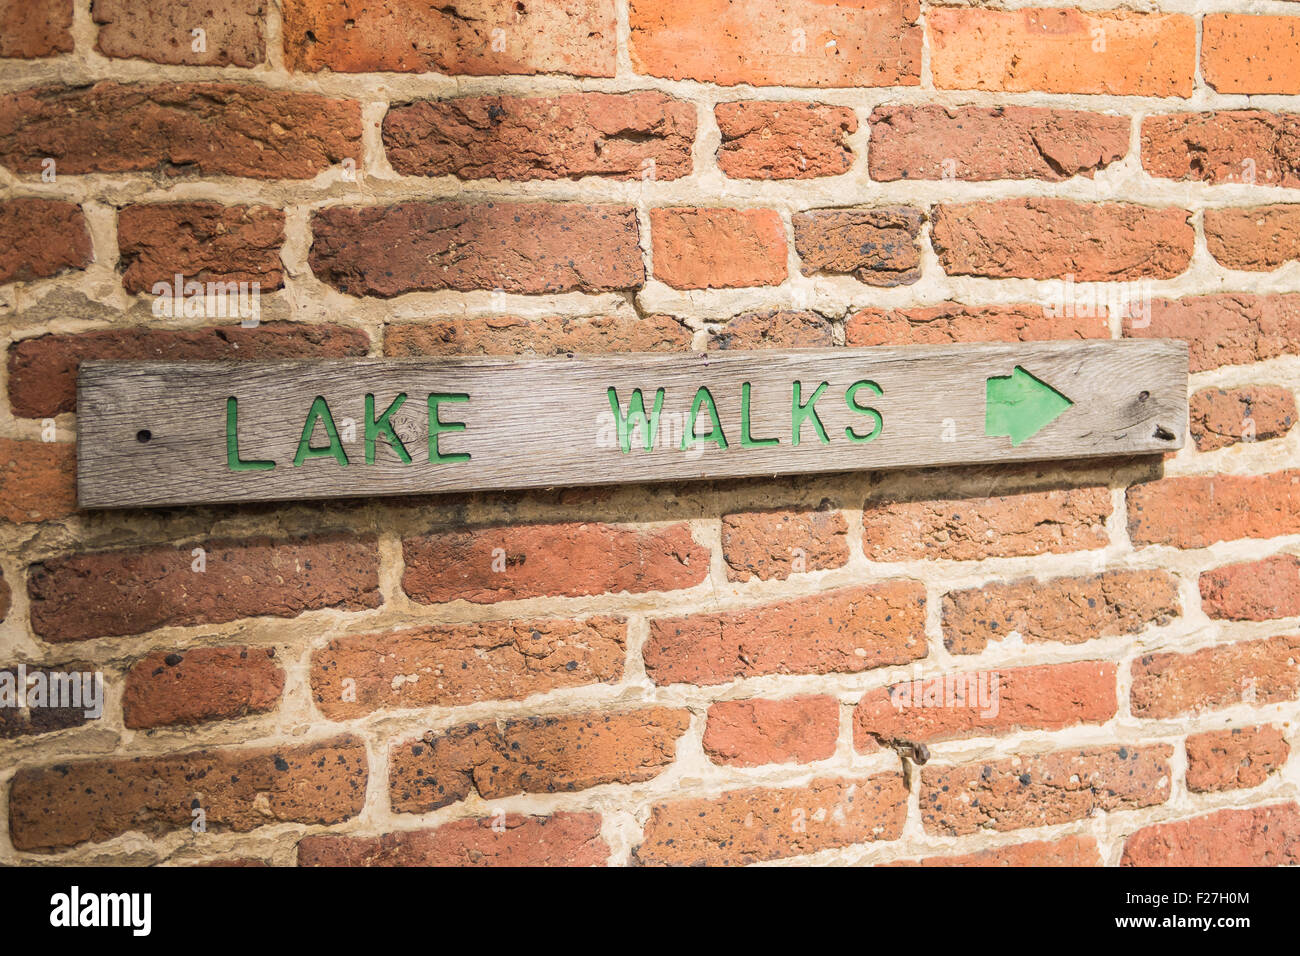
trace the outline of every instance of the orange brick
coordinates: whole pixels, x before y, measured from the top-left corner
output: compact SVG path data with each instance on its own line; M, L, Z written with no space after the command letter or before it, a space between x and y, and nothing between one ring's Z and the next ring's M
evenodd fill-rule
M1194 231L1189 221L1191 213L1182 208L1156 208L1129 203L1108 202L1096 203L1049 198L1013 199L939 205L933 219L932 243L947 274L1005 278L1060 279L1072 275L1076 281L1111 281L1174 277L1186 271L1194 248Z
M1108 318L1105 309L1093 316L1067 315L1065 309L1049 309L1037 304L977 307L948 303L943 305L884 310L871 308L854 313L847 321L845 327L846 345L864 347L888 345L941 344L956 342L1006 342L1102 338L1109 338Z
M471 723L393 747L390 757L390 799L395 812L428 812L474 795L491 799L525 793L573 792L608 783L636 783L657 777L675 760L677 741L691 722L689 711L660 707L618 712L601 712L511 719L503 722Z
M1212 388L1199 391L1191 397L1189 406L1190 430L1198 449L1203 452L1215 450L1245 441L1265 441L1283 436L1289 432L1297 419L1297 407L1294 393L1287 387L1249 386L1231 389Z
M830 510L810 511L769 511L726 514L722 519L722 545L728 580L736 581L788 579L791 574L841 567L848 562L847 523L842 512Z
M377 710L464 705L489 700L518 699L550 690L618 680L623 675L627 622L617 618L593 617L580 620L523 620L440 625L336 638L313 655L311 677L313 699L324 715L337 720L356 718Z
M1202 548L1219 541L1243 538L1267 538L1300 532L1300 469L1253 476L1224 475L1168 477L1133 486L1127 493L1129 534L1135 545L1159 544L1182 548Z
M655 277L670 286L680 289L730 288L781 284L787 276L787 245L784 225L776 212L762 209L658 208L650 212L654 270Z
M436 828L393 832L374 837L325 834L309 834L298 843L298 866L368 867L409 866L438 867L470 867L605 866L610 850L600 834L601 816L594 813L558 812L550 816L505 815L455 821Z
M402 545L406 568L402 584L407 594L420 603L431 604L457 600L483 603L543 596L579 596L616 592L667 591L695 586L707 576L709 564L708 549L696 543L684 521L646 530L598 523L573 522L569 523L466 528L407 538Z
M1167 746L1133 747L1114 747L1035 754L953 767L928 765L923 769L920 803L923 824L926 832L956 836L988 829L1000 831L1057 824L1086 818L1094 812L1133 809L1163 804L1170 796L1171 774L1169 762L1173 749Z
M1204 215L1204 225L1208 249L1217 261L1228 268L1246 271L1272 271L1293 260L1300 259L1300 207L1292 203L1258 207L1206 209Z
M890 773L859 779L818 779L803 787L779 789L757 788L731 791L719 797L672 801L652 807L641 844L633 850L636 861L644 865L696 865L735 866L817 852L821 850L874 841L898 839L906 817L907 788L901 775Z
M1012 11L941 7L928 10L927 21L931 37L931 64L935 86L942 89L972 89L1014 92L1082 93L1139 96L1191 96L1195 64L1196 25L1190 16L1140 13L1125 11L1086 12L1070 8L1025 8Z
M1187 653L1158 653L1145 655L1133 662L1130 707L1134 717L1164 719L1247 703L1260 705L1294 700L1300 692L1300 636L1285 636L1208 647Z
M1166 571L1114 570L1091 576L1054 578L1046 581L1024 579L1004 584L990 582L977 587L947 592L942 603L942 627L945 646L954 654L970 654L982 652L990 641L1006 640L1015 631L1025 643L1052 642L1076 644L1103 637L1140 632L1148 626L1166 624L1180 613L1177 582Z
M675 79L692 79L724 85L839 87L919 85L922 39L918 0L847 0L831 3L820 0L747 0L744 4L723 0L629 0L630 54L635 72Z
M684 683L719 684L742 678L770 674L855 673L877 667L905 663L927 655L924 633L925 604L924 589L918 582L898 581L879 585L838 590L744 610L652 619L644 653L647 674L658 684Z
M1300 864L1300 807L1292 802L1243 810L1225 810L1185 820L1146 827L1133 833L1125 843L1121 866L1271 866Z
M1094 837L1069 836L1054 842L1039 841L989 849L969 854L950 856L933 856L911 861L899 861L887 865L894 866L944 867L1094 867L1103 865Z
M1187 789L1196 792L1220 791L1258 786L1285 764L1289 756L1290 748L1281 730L1270 725L1208 732L1189 736L1186 742L1188 764L1186 774Z
M76 448L73 444L0 438L0 491L0 519L15 523L39 522L67 516L76 511Z
M1300 18L1285 16L1222 14L1206 14L1202 23L1201 67L1206 83L1221 93L1254 94L1300 94Z
M775 763L808 763L830 758L834 753L839 730L839 702L831 696L806 696L777 700L755 699L717 702L709 706L703 744L705 751L715 763L740 766L756 766Z
M871 561L896 561L924 558L970 560L988 557L1058 553L1104 547L1109 541L1104 522L1113 509L1106 488L1086 488L1032 492L984 498L868 503L864 511L864 550Z
M1056 730L1085 723L1101 724L1115 716L1117 709L1116 666L1110 662L1090 661L1085 662L933 676L867 692L854 710L854 742L858 752L872 752L876 743L907 742L933 742L966 737L985 736L1025 729Z
M1210 617L1219 619L1259 621L1300 615L1300 559L1288 553L1250 562L1243 562L1206 571L1200 575L1199 584L1203 608Z
M283 5L283 28L286 65L292 70L318 71L324 69L342 73L375 72L434 72L475 75L561 73L579 76L614 76L616 68L616 10L614 0L558 0L526 5L513 0L457 0L456 5L440 5L410 0L392 0L378 5L349 0L286 0Z

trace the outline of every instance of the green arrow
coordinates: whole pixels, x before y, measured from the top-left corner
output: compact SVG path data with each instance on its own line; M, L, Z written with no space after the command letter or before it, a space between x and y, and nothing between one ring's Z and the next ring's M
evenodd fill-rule
M1013 447L1022 443L1054 420L1075 403L1019 366L1015 366L1011 375L989 377L986 382L986 436L1010 436Z

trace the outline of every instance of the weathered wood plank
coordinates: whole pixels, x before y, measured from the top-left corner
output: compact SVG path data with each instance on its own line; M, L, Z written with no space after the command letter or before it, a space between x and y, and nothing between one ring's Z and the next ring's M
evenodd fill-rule
M189 503L343 497L791 474L1164 452L1182 447L1187 421L1187 346L1167 339L720 353L634 354L546 359L487 358L206 363L86 362L80 370L78 403L78 491L81 507L155 506ZM622 416L639 388L648 417L662 388L662 406L653 450L644 451L644 433L633 430L623 451L609 395L614 388ZM712 431L711 405L716 408L721 436L681 448L694 404L699 437ZM814 415L794 409L795 382L805 409L815 394ZM406 463L384 429L387 422L411 459ZM330 452L326 417L335 422L339 446ZM300 442L313 405L318 410L308 442ZM385 421L383 412L403 393L407 399ZM436 450L430 444L431 401L435 409ZM373 396L372 426L367 439L367 395Z

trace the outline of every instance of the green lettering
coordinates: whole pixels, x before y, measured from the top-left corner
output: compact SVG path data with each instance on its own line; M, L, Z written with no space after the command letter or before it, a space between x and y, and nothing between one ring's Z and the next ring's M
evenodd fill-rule
M410 464L412 460L410 455L391 424L390 416L400 408L407 398L406 393L400 393L378 419L374 419L375 403L374 394L366 394L365 399L365 460L367 464L373 464L375 460L375 451L376 439L382 434L404 464Z
M634 389L629 400L628 413L624 416L614 387L608 387L607 394L616 422L619 445L623 454L628 454L631 450L631 433L639 426L645 451L651 451L657 438L657 430L666 391L662 388L657 389L652 411L647 421L641 389Z
M349 462L341 443L335 423L325 398L318 395L313 403L306 419L294 461L294 467L301 466L307 458L333 457L340 466L347 466ZM314 447L310 445L316 422L319 418L324 424L330 444L325 447Z
M269 470L275 468L275 462L266 460L251 460L247 461L240 459L238 451L238 422L237 401L236 397L228 397L226 405L226 433L228 470L233 471L248 471Z
M715 402L707 387L700 387L693 400L688 425L682 437L681 448L685 450L697 444L706 443L714 443L721 449L726 449L728 444L722 429ZM706 402L712 426L711 431L705 436L697 435L695 429L700 409Z
M793 382L792 417L792 445L799 446L801 438L801 429L805 420L811 419L817 433L819 441L824 444L829 443L829 438L815 408L815 404L823 392L829 386L827 382L820 383L806 404L801 402L802 383L797 380Z
M748 448L779 445L779 438L755 439L751 437L750 403L751 399L751 383L745 382L742 386L742 395L741 410L742 414L741 443L742 448Z
M442 422L439 417L439 404L444 403L464 403L469 401L470 395L462 393L430 393L427 401L429 430L428 445L429 461L442 463L470 461L472 456L468 453L442 453L439 448L439 437L441 433L465 431L466 425L460 422Z
M850 427L845 428L846 436L855 443L867 443L879 436L883 427L883 417L876 409L858 404L855 399L856 393L862 388L866 388L877 395L882 395L883 391L877 383L869 380L861 380L850 386L845 395L846 402L852 411L871 416L875 420L872 430L864 436L857 433Z

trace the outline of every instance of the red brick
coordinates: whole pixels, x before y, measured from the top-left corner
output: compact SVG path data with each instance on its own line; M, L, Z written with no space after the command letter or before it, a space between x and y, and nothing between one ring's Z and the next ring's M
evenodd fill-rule
M375 4L352 0L285 0L283 8L286 65L292 70L318 71L326 69L341 73L402 72L484 75L505 74L561 73L579 76L614 76L616 67L616 16L614 0L550 0L546 3L524 5L514 0L460 0L454 5L436 5L408 0Z
M635 861L642 865L736 866L801 855L867 842L899 839L906 818L907 788L900 774L887 773L863 778L827 778L814 780L805 786L776 789L755 788L729 791L721 796L678 800L652 806L641 843L633 851Z
M93 258L91 239L80 207L71 203L41 199L11 199L0 203L0 283L15 281L25 282L57 275L67 270L80 270L89 265Z
M543 596L584 596L604 593L666 591L692 587L706 579L709 565L709 550L694 541L688 524L680 522L657 528L643 529L596 523L571 523L484 527L446 531L405 539L403 547L405 566L403 589L417 602L429 604L460 600L481 604Z
M601 817L596 813L560 812L545 817L514 814L456 821L436 828L393 832L375 836L320 834L307 835L298 843L298 866L367 867L411 866L428 867L468 867L605 866L611 850L600 835Z
M1288 387L1248 386L1234 389L1208 388L1195 393L1189 401L1190 430L1199 451L1212 451L1244 441L1264 441L1287 435L1297 418L1295 395Z
M715 763L748 767L778 763L810 763L830 758L834 754L839 731L839 702L831 696L805 696L778 700L755 699L716 702L709 707L703 742L704 750Z
M1212 618L1233 620L1260 621L1300 615L1300 559L1288 553L1256 561L1235 564L1202 572L1199 582L1203 610Z
M629 315L586 317L555 316L538 319L508 316L491 316L479 318L458 318L386 325L384 333L384 353L389 356L410 357L433 355L560 355L588 353L688 351L693 338L690 329L672 316L656 314L647 316Z
M1207 209L1204 214L1204 226L1209 251L1219 263L1229 268L1246 271L1271 271L1300 258L1300 205L1280 204L1260 207Z
M931 239L946 274L1005 278L1060 279L1070 274L1078 281L1112 281L1145 278L1172 278L1186 271L1193 251L1194 232L1186 209L1149 207L1128 203L1091 203L1060 199L1018 198L937 206Z
M375 536L353 534L280 540L261 538L203 541L196 544L91 553L52 558L30 566L28 580L32 631L47 641L58 642L143 633L157 628L224 623L246 617L266 616L284 618L323 608L358 610L377 607L383 602L378 587L378 550ZM205 571L193 571L193 547L204 548Z
M864 347L886 345L943 344L954 342L1007 342L1102 338L1109 338L1108 313L1103 309L1093 316L1067 315L1063 308L1050 310L1041 305L1024 305L973 307L955 303L941 305L896 309L865 309L852 315L845 324L846 345Z
M1068 836L1054 842L1038 841L993 848L964 855L927 857L916 860L894 862L890 866L953 867L1095 867L1102 864L1095 837Z
M578 93L549 97L485 96L415 102L391 107L383 120L383 141L390 164L399 174L433 176L454 175L460 179L547 180L593 176L617 179L673 180L691 174L696 117L695 106L650 90L626 94Z
M731 85L828 87L915 86L920 82L922 30L916 23L920 7L916 0L852 0L828 4L822 0L753 0L739 5L726 0L696 0L690 4L667 0L629 0L630 53L634 71L647 75Z
M112 328L78 333L57 333L21 340L9 346L8 367L9 400L14 416L38 419L76 410L76 377L80 362L87 360L270 360L288 358L333 358L366 355L370 343L365 331L336 325L268 322L251 329L237 324L189 329Z
M783 349L798 348L828 348L834 345L833 331L830 321L823 315L810 311L776 309L756 311L738 315L726 321L709 339L708 346L710 350L743 350L773 348Z
M1235 293L1215 295L1193 296L1172 300L1158 299L1151 302L1150 324L1137 329L1126 321L1124 335L1133 337L1181 339L1188 342L1190 371L1194 373L1230 365L1244 365L1292 354L1300 354L1300 295L1256 295Z
M73 18L73 0L0 0L0 57L30 59L72 52L74 45L71 29Z
M1270 725L1209 732L1188 736L1186 743L1188 764L1186 774L1187 789L1196 792L1213 792L1258 786L1287 762L1290 748L1281 730Z
M96 49L107 57L141 59L157 63L220 66L254 67L265 61L265 0L165 0L142 4L126 0L94 0L91 6L92 18L98 26ZM203 50L194 50L194 29L203 29Z
M1057 730L1081 724L1102 724L1115 716L1117 709L1115 664L1090 661L938 676L868 691L854 710L854 743L858 752L872 752L877 744L892 745L893 741L931 742L1025 730Z
M931 44L931 67L936 88L1026 92L1102 94L1137 96L1191 96L1195 66L1196 24L1191 16L1120 11L1088 12L1070 8L1025 8L1007 11L971 8L934 8L927 13Z
M577 791L608 783L637 783L656 777L675 761L677 740L690 725L690 712L660 707L618 712L596 712L558 716L518 718L485 725L470 723L394 747L390 756L391 801L394 812L428 812L476 794L485 800L525 793L547 793Z
M202 808L208 832L245 832L274 823L336 824L359 814L364 802L368 771L365 745L355 737L343 736L313 743L250 749L204 750L159 756L121 757L71 762L40 768L21 767L14 776L9 793L11 842L20 851L59 849L90 841L100 842L133 830L154 838L170 831L188 829L195 820L191 810Z
M1121 866L1271 866L1300 864L1300 807L1292 802L1242 810L1230 809L1176 822L1153 825L1136 831L1126 840Z
M840 568L848 562L847 523L841 512L828 510L810 511L773 511L734 513L723 516L721 526L723 554L728 580L737 581L786 579L793 573Z
M118 213L118 235L124 286L129 293L150 292L156 282L172 285L177 274L198 282L257 282L263 292L279 288L284 284L280 250L284 240L284 212L265 206L224 206L214 202L142 204L127 206Z
M130 728L147 728L235 718L274 710L279 702L284 686L284 672L276 662L274 650L240 646L201 647L175 652L158 651L136 662L126 674L123 698L124 724Z
M764 209L685 208L653 208L650 213L655 277L670 286L681 289L726 288L778 285L787 278L787 245L784 225L776 211Z
M8 702L0 710L0 740L37 735L83 726L91 720L97 704L102 713L106 695L102 672L98 691L94 685L96 671L94 666L80 661L44 666L23 663L21 673L18 664L0 668L4 681L19 694L21 700L31 702L30 694L45 689L46 696L43 701L38 698L39 706L20 707ZM54 695L65 688L72 697L56 699ZM22 681L24 675L28 681L36 680L26 689ZM66 698L72 706L56 706ZM75 687L70 682L74 678L79 682Z
M1213 646L1186 653L1160 653L1144 655L1133 663L1130 705L1133 715L1140 718L1161 719L1228 707L1242 703L1268 704L1294 700L1300 692L1300 637L1288 636Z
M1205 82L1220 93L1257 94L1298 94L1300 88L1300 18L1284 16L1221 14L1205 14L1202 23L1201 67Z
M0 502L0 519L17 524L46 521L67 516L76 511L75 465L77 448L71 444L0 438Z
M121 84L105 80L92 86L41 88L0 95L0 164L18 173L40 172L43 159L55 156L58 174L147 171L168 175L237 176L271 179L308 179L348 158L360 162L361 117L358 102L244 84L216 83Z
M1112 509L1108 490L1100 486L1070 489L1027 492L1001 496L923 501L869 501L864 509L864 550L869 561L895 561L925 558L964 560L1064 552L1100 548L1109 543L1105 523Z
M1150 175L1161 178L1219 183L1242 183L1290 187L1300 186L1300 115L1251 110L1151 114L1144 118L1141 129L1141 155L1143 167Z
M1026 643L1056 642L1074 645L1098 638L1139 633L1148 627L1167 624L1181 614L1177 582L1166 572L1153 570L1114 570L1092 575L1044 580L1025 578L1006 583L989 582L977 587L947 592L942 602L942 628L945 645L952 654L980 654L991 641L1004 641L1014 632Z
M710 685L761 675L855 673L926 657L924 588L919 582L897 581L879 585L848 588L740 610L652 619L644 654L647 674L657 684L687 683Z
M626 622L619 618L593 617L580 620L523 620L427 626L385 633L339 637L312 655L311 692L318 707L329 719L350 720L377 710L465 705L490 700L519 699L554 689L617 681L623 674L626 649Z
M408 202L388 206L326 207L312 216L314 239L309 256L310 267L323 282L351 295L389 297L416 291L500 289L506 292L535 294L574 291L590 292L635 289L645 281L635 211L629 207L558 203L508 203Z
M1095 172L1123 158L1128 151L1130 124L1129 118L1068 110L1013 106L956 108L933 105L877 107L871 115L870 176L878 181L955 179L969 182L1005 179L1038 179L1055 182L1079 175L1091 178Z
M856 114L848 107L786 101L742 101L715 105L715 116L722 136L717 158L719 167L730 178L767 180L784 179L807 179L845 174L853 164L853 153L845 137L856 132L858 125Z
M920 279L920 253L918 238L925 216L918 210L904 205L871 209L821 209L798 213L793 216L796 249L801 259L801 272L806 276L821 274L851 274L859 281L875 286L887 287L914 283Z
M1300 471L1282 471L1257 476L1223 475L1169 477L1130 487L1127 494L1129 535L1135 545L1161 544L1181 548L1202 548L1219 541L1243 538L1267 538L1300 532Z
M947 767L928 765L922 771L920 805L924 829L930 833L957 836L989 829L1001 831L1058 824L1086 818L1099 811L1131 810L1165 803L1170 794L1172 748L1163 745L1137 748L1122 746L1031 754L1000 760Z

